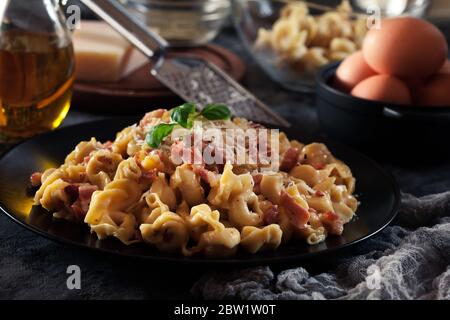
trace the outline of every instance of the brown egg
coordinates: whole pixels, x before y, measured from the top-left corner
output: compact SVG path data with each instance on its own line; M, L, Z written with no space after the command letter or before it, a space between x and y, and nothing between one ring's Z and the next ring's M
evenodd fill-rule
M416 103L421 106L445 106L450 107L450 73L448 74L439 74L431 78L431 80L426 83L427 84L420 89L417 96L418 97Z
M443 74L450 74L450 60L446 60L446 61L442 67L439 71L438 73Z
M350 92L357 84L366 79L377 74L372 68L371 69L364 59L362 51L359 51L354 53L349 56L341 63L336 72L336 76L334 84L334 87L338 89L346 92Z
M409 89L411 96L411 98L413 102L416 100L417 100L417 96L420 88L424 86L427 80L428 79L418 78L400 78L400 79Z
M447 58L448 48L444 35L435 26L430 23L420 19L411 17L402 17L382 20L381 29L373 29L368 32L363 43L363 54L368 64L378 73L394 75L401 78L425 78L434 74L441 68Z
M420 78L400 78L400 80L406 84L411 91L415 91L422 87L426 82L426 79Z
M371 100L391 103L400 104L411 104L411 95L409 89L402 81L395 77L387 75L376 75L365 80L360 83L352 90L351 94L356 97Z

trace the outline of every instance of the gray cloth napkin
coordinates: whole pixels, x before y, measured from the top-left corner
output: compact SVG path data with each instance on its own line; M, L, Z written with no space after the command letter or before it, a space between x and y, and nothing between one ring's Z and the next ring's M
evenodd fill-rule
M337 268L321 274L313 275L301 267L285 270L276 274L267 266L258 267L234 271L230 273L218 273L205 275L193 286L192 293L198 297L209 299L450 299L450 192L417 198L408 194L403 194L400 212L395 224L386 228L380 233L364 243L356 249L353 256L346 256L339 259Z

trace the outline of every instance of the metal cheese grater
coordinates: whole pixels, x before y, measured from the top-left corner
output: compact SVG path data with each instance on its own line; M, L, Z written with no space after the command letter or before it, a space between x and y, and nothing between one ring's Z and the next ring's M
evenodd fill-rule
M136 21L117 0L80 0L89 8L112 27L150 59L154 62L151 74L184 100L198 103L200 108L209 103L222 103L229 106L234 116L244 117L253 121L287 127L291 126L288 122L273 111L231 78L223 71L213 64L200 59L185 57L167 58L164 53L168 45L166 41L145 26Z

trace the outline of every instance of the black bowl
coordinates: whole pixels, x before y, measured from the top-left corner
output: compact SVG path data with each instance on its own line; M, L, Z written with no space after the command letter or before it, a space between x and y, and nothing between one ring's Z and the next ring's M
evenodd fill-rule
M395 158L404 160L405 156L414 161L434 162L446 158L450 155L450 107L430 107L399 105L357 98L333 88L331 84L335 76L336 70L340 63L336 62L328 65L321 69L317 76L317 103L319 119L323 130L332 138L349 144L377 158Z

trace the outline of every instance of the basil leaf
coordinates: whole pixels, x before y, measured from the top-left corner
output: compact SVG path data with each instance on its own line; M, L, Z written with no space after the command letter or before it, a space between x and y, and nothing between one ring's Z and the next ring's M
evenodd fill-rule
M155 148L159 147L163 139L170 135L174 128L176 124L171 124L161 123L163 124L159 124L154 127L147 133L146 138L146 143L151 147Z
M218 104L207 104L201 113L202 116L209 120L225 120L230 118L231 116L231 112L227 106L226 105Z
M174 109L173 109L171 113L171 120L177 123L183 127L186 128L192 128L193 124L192 119L191 121L190 115L195 113L196 109L196 108L195 104L190 103L186 103Z

